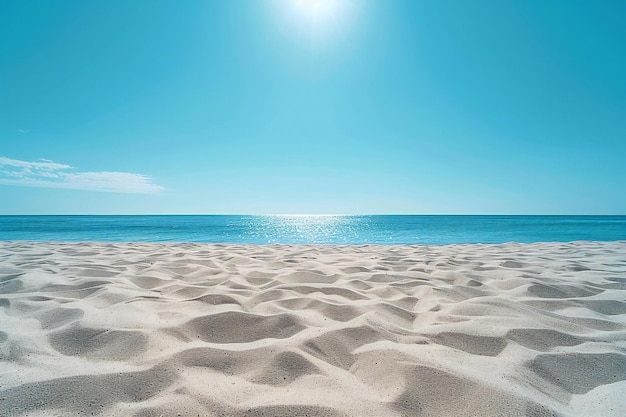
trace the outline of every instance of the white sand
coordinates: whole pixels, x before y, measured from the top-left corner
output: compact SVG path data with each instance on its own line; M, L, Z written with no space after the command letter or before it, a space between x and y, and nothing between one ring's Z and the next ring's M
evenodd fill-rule
M257 246L177 244L126 244L0 242L0 415L200 415L611 415L626 416L626 242L429 246Z

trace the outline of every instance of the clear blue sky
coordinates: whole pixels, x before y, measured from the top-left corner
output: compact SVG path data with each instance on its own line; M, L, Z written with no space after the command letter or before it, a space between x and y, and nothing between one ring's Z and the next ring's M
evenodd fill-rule
M271 0L165 1L161 0L59 1L8 0L0 2L0 214L247 213L311 213L626 214L626 1L508 0Z

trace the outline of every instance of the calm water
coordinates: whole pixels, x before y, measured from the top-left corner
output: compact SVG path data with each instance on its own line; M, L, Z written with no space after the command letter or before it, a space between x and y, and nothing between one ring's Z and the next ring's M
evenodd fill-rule
M0 240L111 241L160 242L169 241L190 242L271 244L429 244L522 242L592 240L605 241L626 240L626 216L395 216L247 216L226 215L222 216L0 216Z

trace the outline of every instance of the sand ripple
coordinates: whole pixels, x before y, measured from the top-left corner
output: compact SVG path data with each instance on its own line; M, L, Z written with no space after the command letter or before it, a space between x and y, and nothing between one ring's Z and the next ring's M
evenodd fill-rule
M0 242L0 415L193 415L274 416L321 415L325 416L482 415L626 415L626 242L591 242L485 245L416 246L274 246L177 244Z

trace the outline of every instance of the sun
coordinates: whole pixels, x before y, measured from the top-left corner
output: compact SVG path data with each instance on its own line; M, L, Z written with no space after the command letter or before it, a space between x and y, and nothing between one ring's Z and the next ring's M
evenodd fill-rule
M312 19L320 19L336 17L337 12L338 14L341 0L293 0L293 5L295 10L304 17Z
M289 36L297 42L305 42L309 46L317 46L328 45L339 37L345 35L352 28L356 9L355 4L356 0L267 0L275 17L281 28L287 28Z

